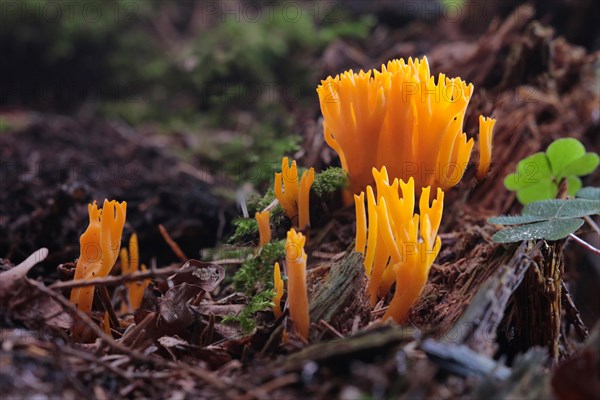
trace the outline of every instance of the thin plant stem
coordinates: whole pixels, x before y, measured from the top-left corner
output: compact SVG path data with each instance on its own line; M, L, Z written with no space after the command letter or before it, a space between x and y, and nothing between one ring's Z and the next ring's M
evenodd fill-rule
M570 234L569 237L574 240L581 246L588 250L589 251L599 256L600 256L600 249L598 249L573 234Z

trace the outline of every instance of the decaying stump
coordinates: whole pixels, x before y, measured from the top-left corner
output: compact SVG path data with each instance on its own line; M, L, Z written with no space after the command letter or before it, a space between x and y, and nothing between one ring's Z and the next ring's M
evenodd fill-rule
M559 345L561 322L561 304L562 280L564 272L564 266L562 252L564 241L550 242L541 241L534 245L530 244L530 264L522 283L515 292L513 299L506 312L505 330L515 332L509 347L509 355L527 351L530 347L539 346L546 347L552 359L556 361L559 356Z
M333 264L329 274L324 283L312 297L310 303L310 315L313 322L325 321L341 331L347 330L357 317L362 322L368 321L370 316L370 306L365 292L366 284L366 277L363 265L363 258L359 253L352 252L340 261Z
M525 352L533 347L545 347L553 360L557 360L560 355L561 329L562 292L564 268L562 254L563 242L523 242L520 246L512 245L502 254L489 262L496 270L480 287L459 319L443 336L444 341L454 343L465 343L475 350L492 355L498 350L512 359L516 354Z

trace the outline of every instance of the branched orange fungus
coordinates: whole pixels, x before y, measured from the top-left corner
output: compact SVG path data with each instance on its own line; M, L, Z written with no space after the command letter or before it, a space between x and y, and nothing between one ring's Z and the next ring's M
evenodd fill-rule
M88 205L89 221L89 226L80 238L80 256L77 263L74 280L105 277L109 274L119 254L122 232L126 217L126 202L109 201L105 199L102 210L98 208L96 202ZM78 309L89 314L92 310L92 306L94 295L94 286L89 286L80 288L73 288L69 300L76 305Z
M275 174L274 192L276 197L283 208L288 218L292 220L293 224L301 229L305 229L310 224L309 217L309 195L315 176L314 169L311 168L303 173L299 184L298 181L298 172L296 162L293 160L290 168L288 158L284 157L282 161L282 172Z
M255 212L255 218L258 223L259 230L260 246L263 246L271 241L270 215L270 211L265 211L261 212Z
M487 175L491 162L491 161L493 130L496 120L491 118L486 118L480 115L479 120L479 130L480 134L479 143L479 162L477 172L477 179L483 179Z
M429 270L441 247L441 241L437 234L442 218L444 192L438 187L436 199L429 205L430 187L423 188L419 204L420 215L415 213L415 181L411 177L407 183L396 178L390 185L386 166L379 171L373 168L372 172L376 185L378 198L376 200L372 186L367 186L368 227L366 227L364 205L364 193L355 196L357 227L356 240L357 244L356 249L365 256L364 265L368 279L367 293L373 306L377 303L378 299L387 295L395 281L396 289L384 319L392 318L398 322L404 321L408 315L409 309L418 298L427 280ZM358 243L363 243L367 235L366 251Z
M137 234L133 233L129 242L129 252L125 248L121 249L120 256L122 275L127 275L136 272L140 269L139 264L139 251ZM129 305L133 311L137 310L141 305L145 289L150 284L150 279L146 279L142 281L130 282L126 283ZM142 273L147 271L146 266L142 264L141 269ZM126 312L126 307L122 307L122 311Z
M431 75L426 57L420 60L410 58L406 64L403 59L393 60L382 66L381 71L373 70L356 74L351 70L322 81L317 90L324 119L323 125L325 140L339 155L343 169L349 174L351 189L356 194L373 182L370 172L371 168L387 167L391 177L406 181L413 176L417 189L429 186L434 190L451 188L460 181L468 164L473 145L473 139L468 140L462 129L465 114L474 86L456 78L448 78L443 74L439 74L437 81ZM491 138L491 125L488 133Z
M309 327L309 315L308 298L306 282L306 270L307 256L304 249L306 239L302 233L297 233L293 228L287 232L286 249L286 254L288 281L288 301L290 316L298 332L304 339L308 339Z
M280 304L283 293L284 284L281 276L281 272L280 267L278 262L275 262L274 267L274 287L275 293L273 299L274 307L273 309L275 317L278 318L281 316L282 312Z

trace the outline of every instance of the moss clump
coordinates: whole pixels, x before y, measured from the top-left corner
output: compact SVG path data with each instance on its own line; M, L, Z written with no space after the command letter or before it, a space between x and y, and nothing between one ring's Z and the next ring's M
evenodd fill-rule
M229 238L228 242L233 243L248 242L257 240L259 236L258 224L254 217L249 218L238 218L233 221L235 228L234 234ZM273 189L271 187L263 197L255 197L248 200L248 213L252 216L258 211L262 211L275 200ZM285 224L286 220L285 214L282 206L278 204L270 210L270 223L276 230Z
M346 171L338 167L331 167L317 174L311 190L316 196L322 199L331 194L346 187L348 182ZM234 234L229 238L229 243L233 243L248 242L257 240L259 235L257 221L253 218L239 218L233 221L235 228ZM250 215L254 215L255 212L264 210L268 206L276 199L272 188L272 186L263 197L256 196L249 199L247 204ZM287 218L283 209L279 203L271 211L270 223L276 232L279 227L285 227L287 222ZM303 172L300 169L299 175Z
M323 198L330 194L346 187L348 182L347 174L342 168L336 167L331 167L319 173L315 176L315 180L312 187L312 191L320 198Z
M257 221L253 218L237 218L232 221L235 227L235 231L233 235L229 238L229 243L235 243L247 241L252 241L258 237L258 225Z
M256 323L253 318L256 313L267 308L271 308L275 305L272 300L274 295L274 289L268 289L260 292L250 300L250 301L237 315L227 316L223 319L222 323L238 323L243 331L247 333L251 332L255 327Z
M257 292L264 290L273 288L273 266L276 261L281 261L285 256L285 239L268 243L260 249L259 253L254 256L250 256L242 265L242 266L235 274L233 280L236 290L243 292L250 296Z

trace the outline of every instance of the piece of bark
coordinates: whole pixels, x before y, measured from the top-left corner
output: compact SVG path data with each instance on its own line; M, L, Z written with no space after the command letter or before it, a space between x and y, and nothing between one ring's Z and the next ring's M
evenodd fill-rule
M498 379L507 379L510 375L510 369L489 357L478 353L466 346L440 342L430 339L426 339L420 346L430 359L442 368L450 372L463 377L476 376L482 377L491 375Z
M362 331L353 336L341 339L318 343L310 346L298 352L286 357L278 362L274 371L284 370L285 372L289 372L302 369L307 362L328 363L338 363L344 360L354 360L359 359L372 358L382 354L389 354L394 348L403 343L413 340L416 335L416 329L409 327L401 327L389 324L390 325L380 325L373 328Z
M353 252L346 257L332 265L329 275L319 289L314 294L310 300L310 311L311 321L317 323L322 320L328 323L341 332L348 331L357 315L364 322L368 322L370 314L370 308L368 300L365 295L366 281L362 255ZM311 335L315 336L315 330L312 330Z
M539 346L547 348L551 358L556 362L559 357L559 343L561 326L562 290L562 281L564 270L562 251L564 241L547 242L539 241L535 245L529 255L530 265L519 288L516 290L512 301L507 309L504 330L512 333L507 349L510 356L527 350L532 347Z
M512 294L520 284L531 263L530 258L535 249L529 249L527 243L523 243L519 246L512 245L500 256L493 262L497 267L496 271L486 280L477 292L460 318L443 337L443 341L449 343L465 343L474 350L483 352L492 355L495 351L495 344L496 331L503 318L506 306Z

